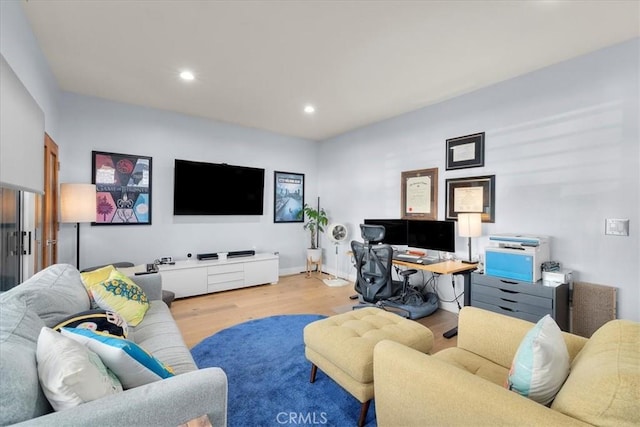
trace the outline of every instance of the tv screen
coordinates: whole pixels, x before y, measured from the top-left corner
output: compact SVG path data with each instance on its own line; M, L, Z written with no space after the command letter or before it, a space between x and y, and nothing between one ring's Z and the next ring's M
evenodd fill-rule
M391 245L407 245L407 221L400 219L365 219L363 224L370 225L381 225L385 227L385 236L382 242Z
M263 215L264 184L264 169L230 165L199 162L176 159L174 171L174 215Z
M455 252L455 225L454 221L419 221L413 220L408 222L408 245L411 247L448 252Z

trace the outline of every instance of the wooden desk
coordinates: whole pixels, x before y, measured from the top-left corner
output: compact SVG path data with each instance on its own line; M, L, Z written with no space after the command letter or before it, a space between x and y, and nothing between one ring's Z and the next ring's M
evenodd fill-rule
M477 268L477 264L470 264L459 261L453 261L449 260L430 264L420 264L393 259L393 264L406 266L412 268L428 271L439 274L456 274L474 270Z
M451 275L460 274L464 277L464 298L463 296L464 305L470 305L470 273L477 268L477 264L470 264L459 261L446 261L430 264L420 264L393 259L393 264L430 272L442 275L453 274Z
M393 259L393 264L415 269L427 271L434 273L443 275L450 274L462 274L464 281L464 290L463 305L467 306L470 305L471 297L470 292L471 272L477 268L477 264L470 264L459 261L446 261L430 264L420 264L404 261L397 260ZM457 335L457 327L456 327L442 334L446 338L451 338Z

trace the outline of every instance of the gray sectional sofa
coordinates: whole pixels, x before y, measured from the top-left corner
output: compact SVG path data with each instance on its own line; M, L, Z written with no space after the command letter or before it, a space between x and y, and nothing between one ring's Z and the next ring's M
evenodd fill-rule
M162 283L158 274L131 277L144 291L150 301L150 307L141 323L132 329L133 340L160 360L173 368L176 376L131 389L58 412L53 411L39 384L35 353L38 336L43 326L52 327L71 315L90 309L90 301L77 269L71 265L57 264L46 269L11 290L0 295L0 425L20 424L27 426L124 426L133 425L176 426L206 414L214 426L225 426L227 413L227 377L220 368L198 369L167 306L162 300Z

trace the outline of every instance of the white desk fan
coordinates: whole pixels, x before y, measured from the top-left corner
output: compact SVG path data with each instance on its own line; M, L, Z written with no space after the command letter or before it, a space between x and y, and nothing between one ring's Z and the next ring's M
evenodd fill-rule
M330 240L334 243L335 247L336 258L335 271L334 277L330 279L324 279L323 282L327 285L333 287L337 287L347 285L349 282L337 276L338 268L338 246L348 239L348 231L345 225L338 223L334 223L328 226L327 234Z

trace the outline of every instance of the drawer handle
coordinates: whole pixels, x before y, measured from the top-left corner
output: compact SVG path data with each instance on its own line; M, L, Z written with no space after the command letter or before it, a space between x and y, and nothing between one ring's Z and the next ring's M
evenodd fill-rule
M511 294L518 294L519 292L511 290L499 288L500 291Z
M501 279L499 280L504 283L509 284L517 285L518 283L519 282L515 282Z
M506 311L515 312L517 311L506 307L500 306L498 306L502 309Z
M516 301L503 298L500 298L501 300L512 303L516 303Z

